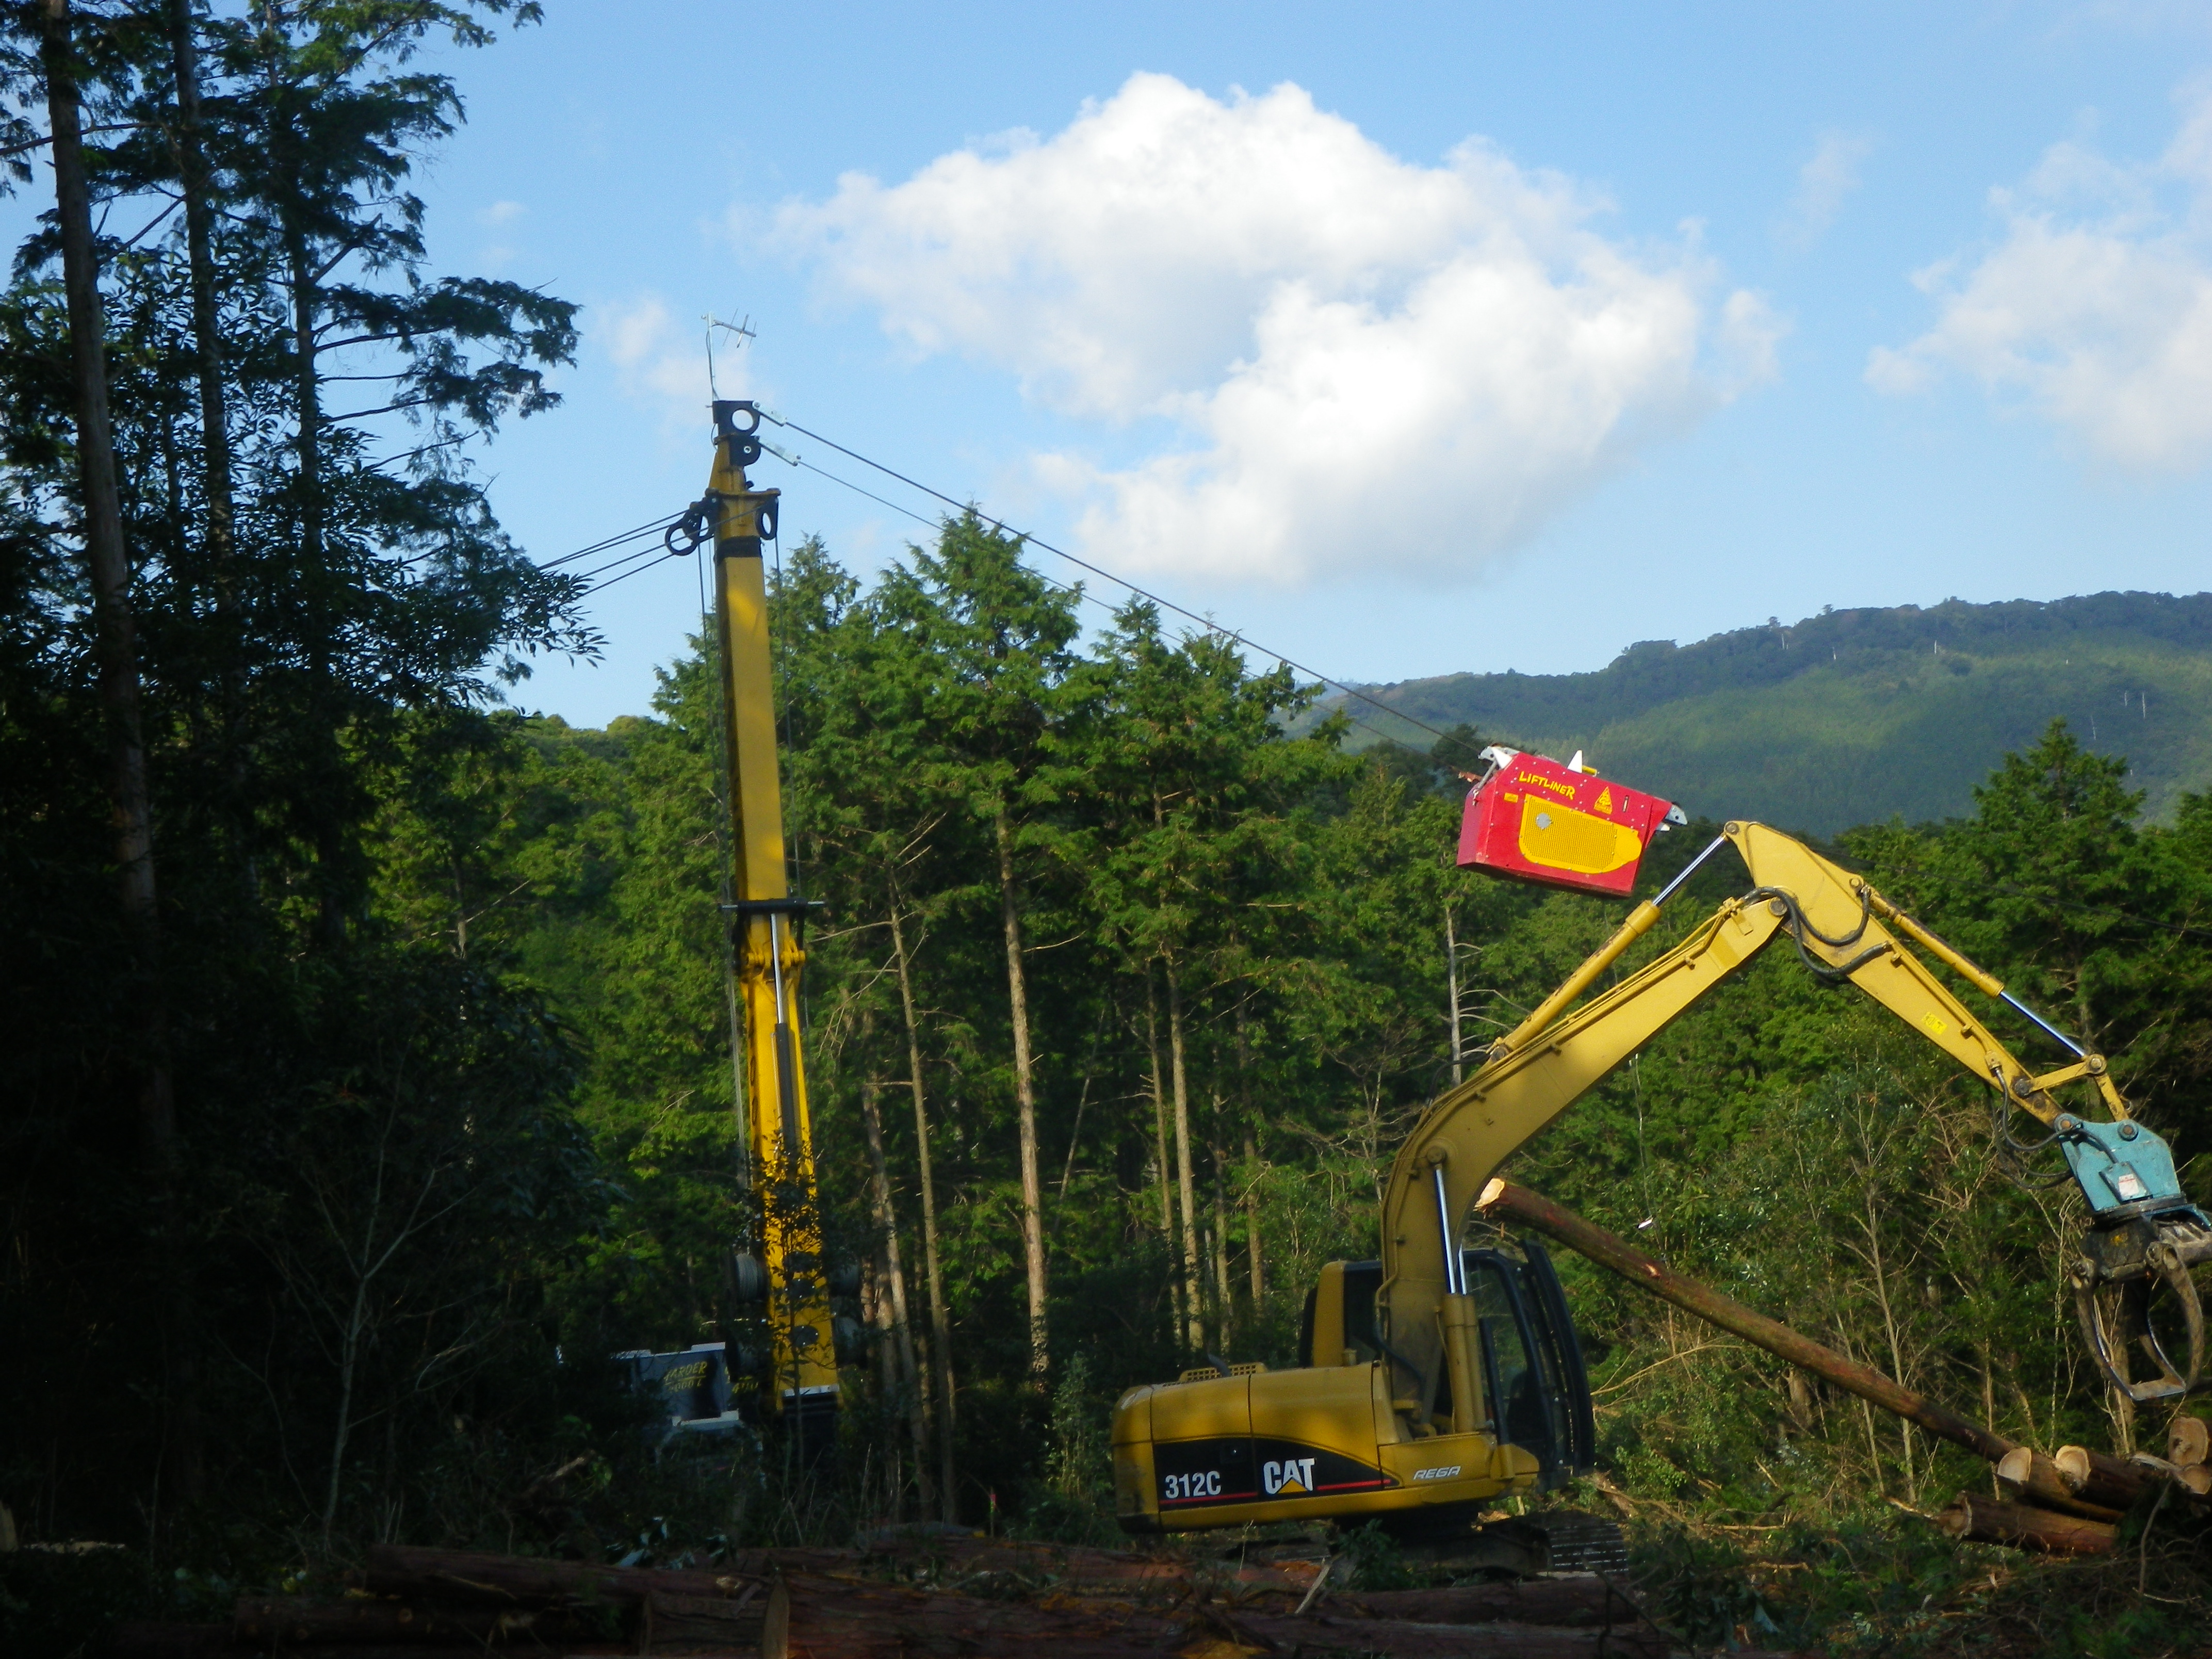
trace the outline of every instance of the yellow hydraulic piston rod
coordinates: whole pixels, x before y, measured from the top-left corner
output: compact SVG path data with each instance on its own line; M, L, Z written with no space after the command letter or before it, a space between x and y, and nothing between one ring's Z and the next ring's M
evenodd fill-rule
M792 896L783 836L763 540L775 537L778 491L750 489L744 469L759 458L758 412L750 402L715 401L715 457L702 515L712 528L719 655L725 676L725 741L733 863L730 912L745 1034L745 1122L750 1164L761 1212L761 1256L772 1340L763 1405L821 1443L829 1442L838 1402L838 1381L798 1016L805 900Z

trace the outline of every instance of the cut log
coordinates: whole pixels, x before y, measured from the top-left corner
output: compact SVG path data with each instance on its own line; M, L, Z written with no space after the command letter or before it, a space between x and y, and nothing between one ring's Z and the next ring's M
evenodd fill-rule
M1641 1607L1616 1584L1594 1574L1445 1588L1331 1595L1328 1609L1376 1619L1447 1625L1500 1623L1554 1626L1633 1626L1644 1622Z
M1086 1604L1076 1597L1048 1597L1042 1604L998 1601L811 1575L791 1575L779 1587L785 1592L768 1609L760 1645L761 1659L902 1659L912 1653L957 1653L968 1659L1030 1659L1039 1644L1048 1644L1055 1659L1133 1659L1178 1651L1187 1645L1188 1622L1111 1603Z
M2178 1415L2170 1425L2167 1434L2167 1460L2179 1467L2185 1468L2204 1463L2212 1456L2212 1425L2202 1418L2191 1415Z
M1995 1542L2049 1553L2086 1555L2106 1553L2112 1549L2117 1529L2112 1523L2021 1504L1996 1501L1962 1492L1937 1517L1937 1525L1952 1536L1973 1541Z
M2152 1470L2079 1446L2061 1446L2052 1460L2067 1487L2077 1497L2092 1503L2123 1510L2129 1509L2159 1478Z
M463 1553L403 1546L374 1545L368 1550L366 1586L379 1595L514 1607L637 1603L651 1590L681 1595L732 1599L767 1591L768 1552L756 1552L726 1567L707 1569L647 1569ZM775 1552L784 1559L826 1556L834 1568L851 1563L852 1552Z
M1214 1607L1190 1618L1061 1594L1028 1602L1000 1601L854 1581L793 1574L783 1582L787 1596L768 1613L761 1640L761 1659L897 1659L918 1652L957 1652L966 1659L1028 1659L1046 1644L1055 1659L1133 1659L1139 1655L1328 1648L1418 1659L1664 1659L1668 1644L1616 1593L1620 1620L1613 1625L1519 1622L1428 1622L1334 1612L1309 1617ZM1567 1596L1552 1593L1553 1611L1569 1601L1583 1610L1594 1603L1589 1592L1577 1585ZM1463 1605L1471 1609L1486 1590L1475 1586ZM1548 1583L1532 1597L1532 1605L1543 1605Z
M659 1588L648 1589L643 1598L638 1633L641 1653L655 1654L696 1651L705 1649L757 1650L760 1644L770 1607L780 1600L780 1591L750 1583L738 1596L688 1595Z
M260 1651L319 1645L480 1646L525 1639L535 1647L567 1640L613 1639L618 1633L612 1608L595 1618L587 1609L432 1606L392 1599L352 1599L333 1601L303 1598L252 1596L239 1598L234 1607L232 1640L239 1647Z
M2124 1510L2087 1502L2075 1494L2052 1459L2023 1446L2006 1454L1994 1467L1998 1484L2008 1498L2037 1507L2106 1521L2117 1520Z

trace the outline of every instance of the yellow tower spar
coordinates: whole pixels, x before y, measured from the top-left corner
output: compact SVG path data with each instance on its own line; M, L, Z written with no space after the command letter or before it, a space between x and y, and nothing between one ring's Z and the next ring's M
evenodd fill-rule
M757 410L750 402L715 401L715 459L702 509L713 532L717 651L724 675L725 743L733 865L729 911L745 1032L744 1130L759 1215L761 1255L737 1257L736 1287L740 1302L766 1301L770 1338L758 1405L784 1420L814 1450L834 1441L838 1381L799 1024L799 995L805 957L799 932L807 901L792 895L787 861L777 755L763 539L775 538L778 491L751 489L744 469L761 457Z

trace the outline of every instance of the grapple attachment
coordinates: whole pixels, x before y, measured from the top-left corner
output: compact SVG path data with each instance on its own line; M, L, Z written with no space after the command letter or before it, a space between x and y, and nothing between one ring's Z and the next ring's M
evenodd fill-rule
M2204 1385L2205 1322L2202 1299L2191 1270L2212 1256L2212 1222L2192 1206L2185 1205L2153 1214L2140 1214L2091 1229L2069 1273L2082 1334L2109 1382L2139 1403L2180 1398Z

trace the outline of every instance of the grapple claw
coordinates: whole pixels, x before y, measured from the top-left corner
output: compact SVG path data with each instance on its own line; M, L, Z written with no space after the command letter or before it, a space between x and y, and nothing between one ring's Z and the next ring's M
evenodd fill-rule
M2138 1403L2179 1398L2197 1390L2204 1382L2205 1324L2203 1302L2191 1270L2197 1262L2212 1257L2212 1237L2192 1211L2188 1219L2142 1243L2137 1252L2093 1248L2076 1261L2070 1273L2082 1334L2109 1382ZM2162 1286L2171 1301L2163 1318L2156 1317L2155 1294ZM2149 1370L2138 1377L2137 1361L2146 1363ZM2181 1330L2172 1331L2172 1314L2178 1312ZM2179 1364L2169 1346L2184 1351Z

